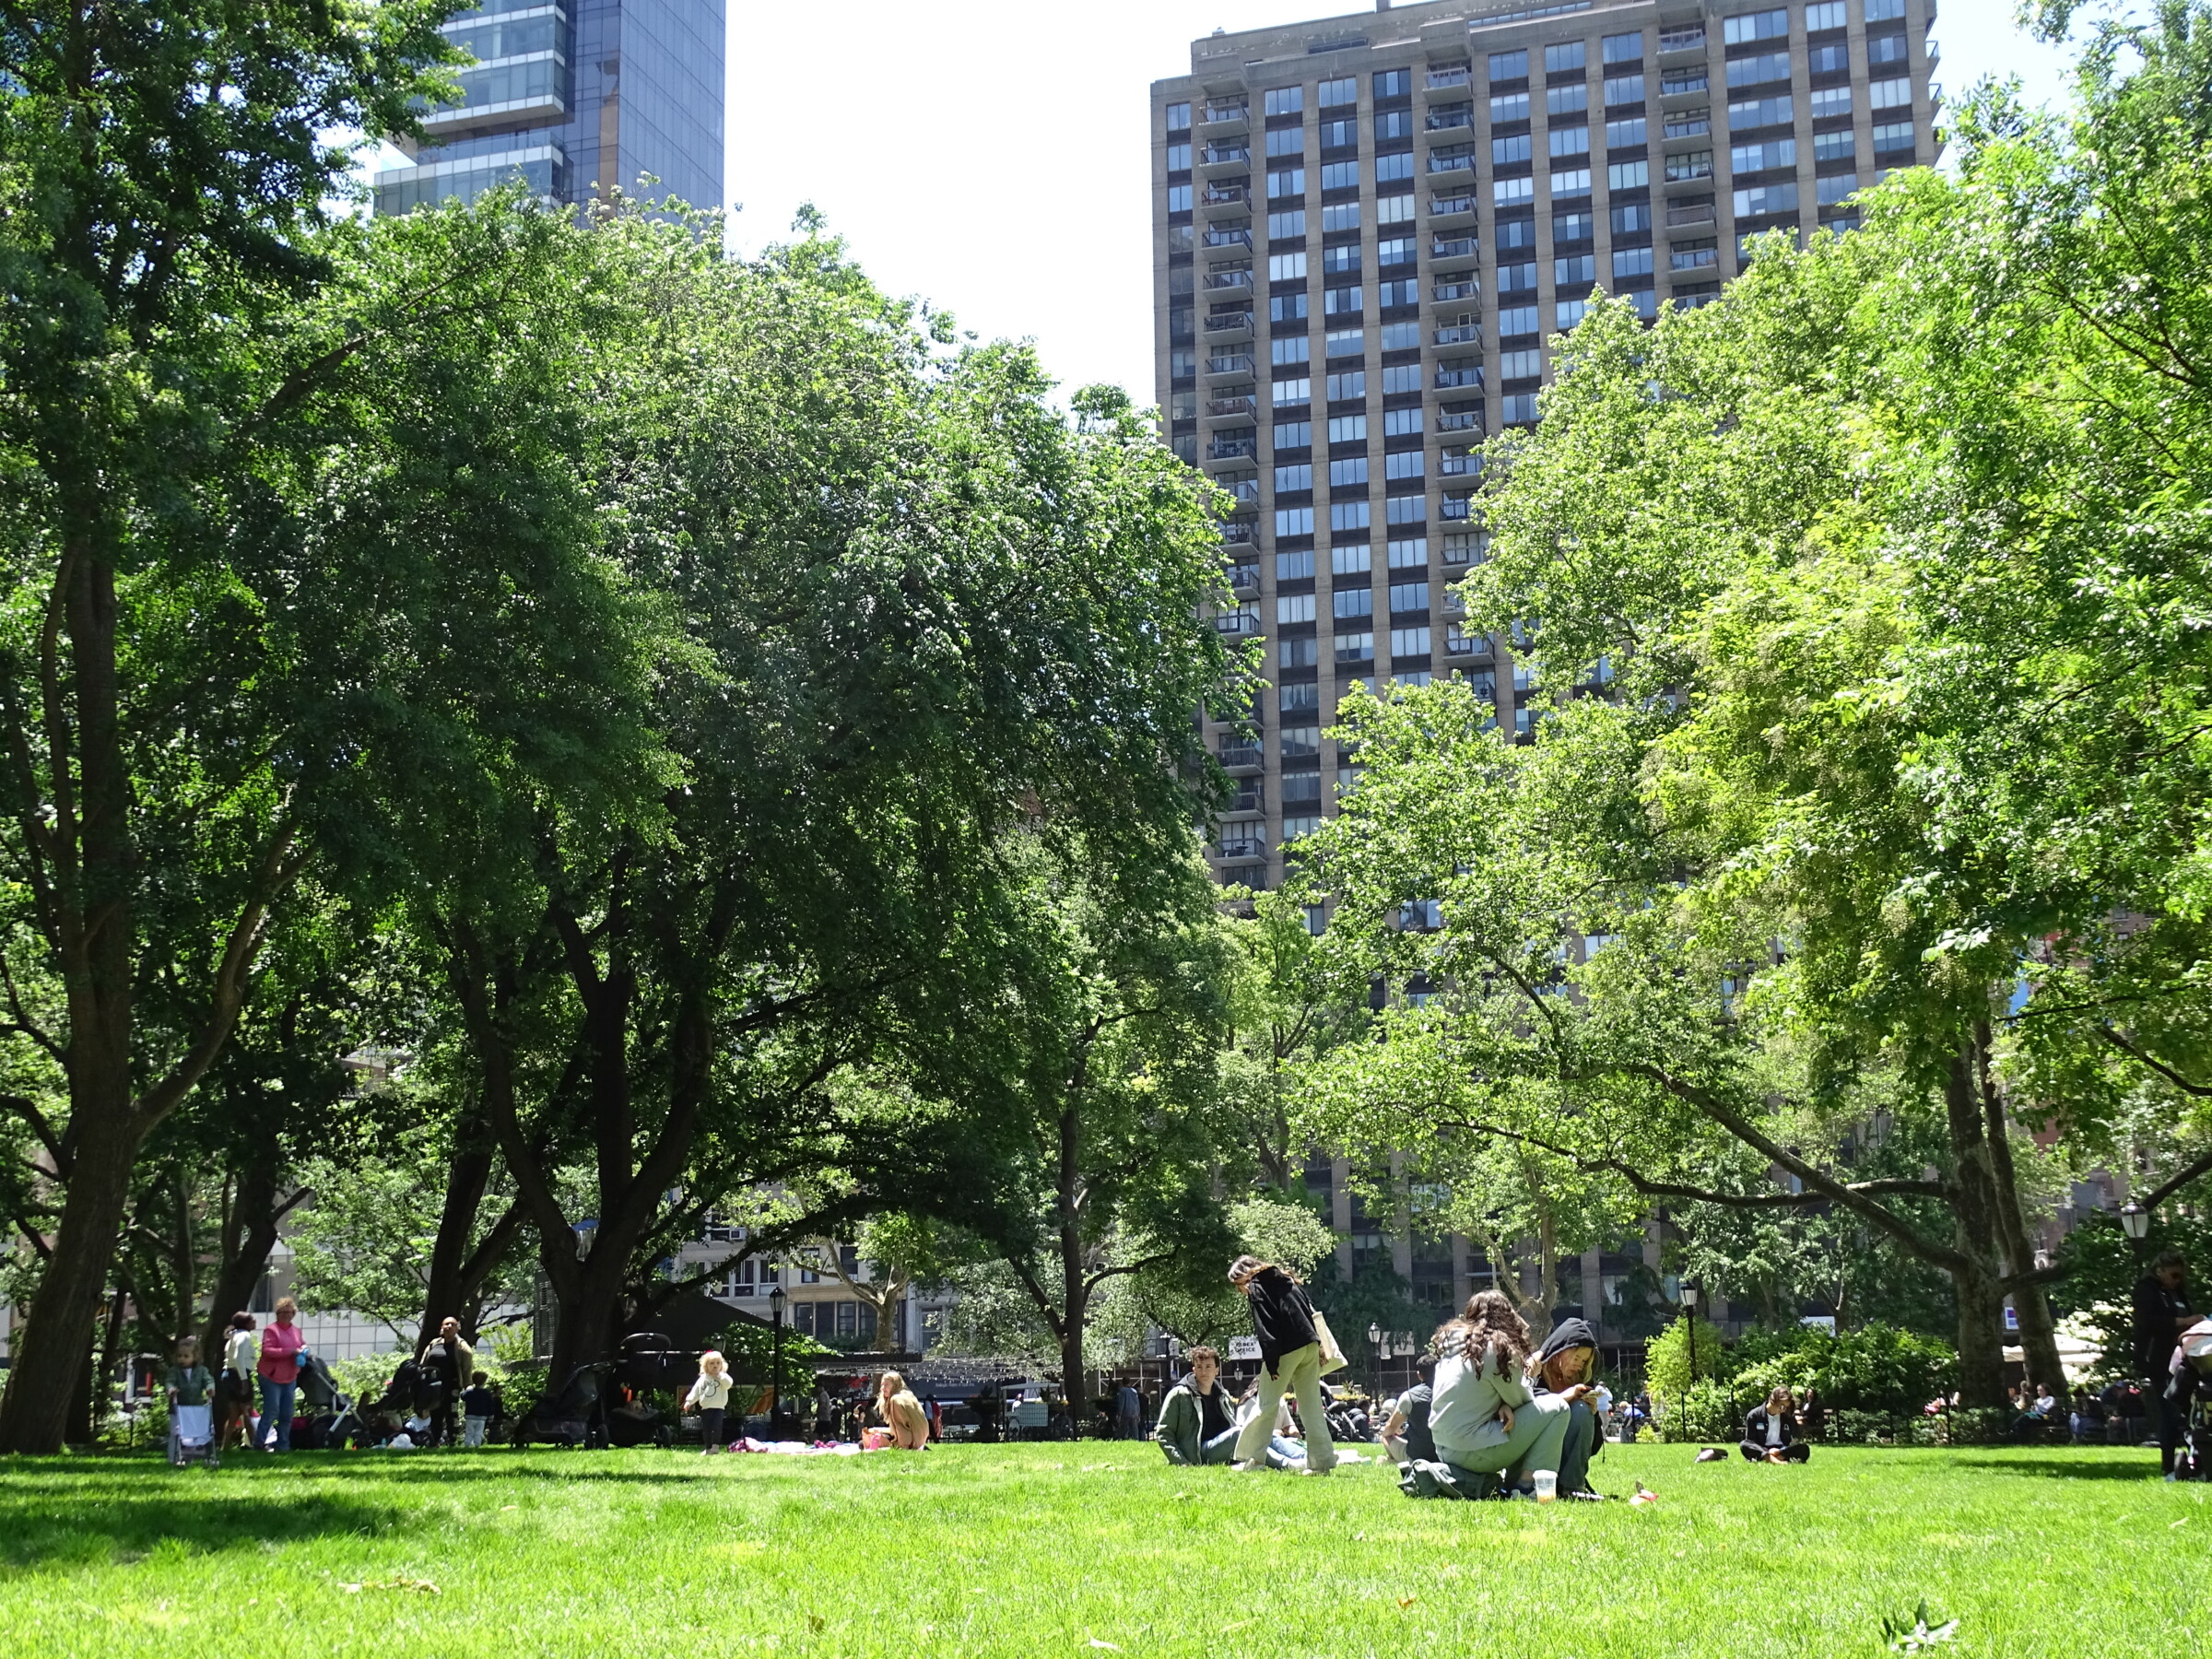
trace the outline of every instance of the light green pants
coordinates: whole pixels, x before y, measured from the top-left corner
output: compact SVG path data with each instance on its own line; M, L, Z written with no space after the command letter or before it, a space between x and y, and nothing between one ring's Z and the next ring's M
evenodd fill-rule
M1437 1443L1438 1457L1450 1464L1476 1473L1503 1474L1511 1484L1517 1484L1539 1470L1559 1471L1571 1409L1568 1402L1557 1394L1538 1394L1514 1409L1513 1429L1501 1443L1477 1448Z
M1317 1342L1283 1355L1274 1374L1263 1369L1259 1380L1258 1410L1243 1427L1235 1449L1238 1462L1260 1460L1267 1451L1284 1392L1295 1393L1307 1445L1307 1467L1317 1472L1332 1468L1336 1461L1320 1382L1320 1348Z

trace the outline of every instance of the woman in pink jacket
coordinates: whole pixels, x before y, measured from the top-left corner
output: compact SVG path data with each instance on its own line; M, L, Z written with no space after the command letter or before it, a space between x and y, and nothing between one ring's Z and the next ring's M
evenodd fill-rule
M257 1371L263 1405L262 1431L274 1436L265 1449L286 1453L291 1450L290 1434L304 1335L296 1323L297 1306L292 1298L285 1297L275 1304L274 1322L262 1332Z

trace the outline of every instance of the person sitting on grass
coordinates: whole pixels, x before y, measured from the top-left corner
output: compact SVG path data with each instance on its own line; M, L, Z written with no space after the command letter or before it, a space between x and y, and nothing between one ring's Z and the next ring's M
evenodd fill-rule
M1395 1463L1403 1465L1414 1461L1435 1462L1437 1454L1430 1429L1436 1358L1425 1353L1415 1361L1416 1383L1400 1394L1382 1430L1383 1444Z
M1503 1293L1488 1288L1470 1297L1462 1316L1440 1330L1430 1424L1437 1453L1436 1464L1408 1464L1404 1488L1413 1496L1477 1496L1497 1477L1509 1490L1533 1487L1537 1473L1558 1473L1571 1407L1588 1394L1586 1384L1572 1383L1560 1393L1533 1395L1522 1379L1529 1359L1527 1327Z
M877 1406L884 1424L892 1436L891 1444L900 1449L917 1451L927 1448L929 1430L929 1420L917 1397L907 1387L901 1374L888 1370L880 1378Z
M1219 1383L1219 1354L1210 1347L1201 1346L1189 1349L1190 1373L1166 1396L1154 1433L1168 1462L1178 1465L1227 1465L1233 1460L1239 1430L1229 1391Z
M1569 1318L1555 1327L1527 1366L1526 1379L1536 1394L1564 1395L1576 1385L1588 1385L1588 1397L1577 1399L1570 1407L1569 1423L1561 1441L1558 1490L1562 1498L1584 1500L1600 1498L1588 1485L1588 1469L1603 1442L1604 1424L1596 1406L1594 1375L1598 1350L1593 1328L1581 1318Z
M1773 1388L1766 1402L1747 1414L1740 1452L1747 1461L1773 1463L1804 1463L1809 1460L1810 1447L1797 1438L1799 1430L1792 1391L1784 1384Z
M711 1348L700 1355L700 1371L683 1401L683 1409L700 1408L703 1453L711 1454L724 1450L724 1428L725 1413L734 1385L724 1355Z
M1308 1448L1299 1436L1300 1425L1288 1397L1277 1401L1274 1418L1267 1436L1265 1466L1273 1470L1299 1473L1307 1469ZM1236 1401L1235 1420L1240 1431L1240 1442L1250 1427L1261 1418L1261 1382L1256 1379Z

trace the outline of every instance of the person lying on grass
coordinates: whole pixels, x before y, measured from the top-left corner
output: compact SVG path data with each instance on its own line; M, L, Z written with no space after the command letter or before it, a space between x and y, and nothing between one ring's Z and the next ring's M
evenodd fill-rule
M1574 1382L1557 1394L1533 1394L1522 1378L1530 1361L1528 1328L1501 1292L1483 1289L1470 1298L1461 1317L1442 1327L1435 1340L1439 1354L1430 1420L1438 1462L1408 1465L1404 1488L1415 1496L1476 1496L1497 1476L1511 1489L1533 1488L1537 1472L1557 1473L1572 1407L1588 1394L1587 1385Z
M1169 1463L1180 1465L1227 1465L1233 1460L1239 1430L1230 1393L1219 1382L1220 1362L1217 1350L1202 1346L1189 1349L1190 1373L1167 1395L1154 1433Z
M1792 1391L1785 1385L1774 1387L1766 1402L1748 1414L1740 1450L1746 1460L1778 1464L1786 1462L1804 1463L1809 1460L1810 1447L1797 1438L1799 1430Z
M1603 1422L1596 1407L1593 1380L1597 1354L1594 1332L1584 1320L1571 1317L1555 1327L1527 1366L1525 1378L1535 1394L1567 1396L1571 1390L1580 1390L1570 1407L1568 1425L1562 1437L1558 1488L1562 1498L1593 1499L1599 1497L1588 1485L1588 1471L1593 1457L1603 1444Z

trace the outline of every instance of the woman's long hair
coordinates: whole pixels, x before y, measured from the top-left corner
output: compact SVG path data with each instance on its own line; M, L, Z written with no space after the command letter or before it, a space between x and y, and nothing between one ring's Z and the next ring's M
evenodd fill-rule
M1499 1353L1500 1375L1514 1373L1527 1361L1529 1339L1527 1326L1507 1298L1500 1291L1486 1288L1470 1296L1461 1317L1449 1323L1439 1333L1436 1340L1439 1352L1444 1357L1463 1353L1471 1363L1479 1366L1487 1350L1494 1347Z
M1230 1282L1235 1285L1244 1278L1272 1270L1280 1272L1294 1284L1303 1282L1295 1272L1249 1254L1240 1256L1230 1266L1228 1277Z

